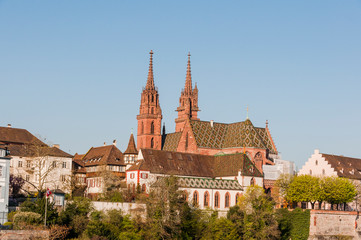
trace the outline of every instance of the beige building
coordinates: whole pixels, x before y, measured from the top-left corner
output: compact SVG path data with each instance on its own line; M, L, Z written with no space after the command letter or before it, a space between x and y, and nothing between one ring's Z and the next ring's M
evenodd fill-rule
M0 127L0 142L10 153L9 157L11 157L10 164L10 174L22 177L26 182L23 188L26 192L37 192L38 190L53 189L60 189L65 192L69 192L69 187L71 174L72 160L72 155L69 154L61 150L58 145L49 146L37 138L25 129L13 128L9 125L8 127Z

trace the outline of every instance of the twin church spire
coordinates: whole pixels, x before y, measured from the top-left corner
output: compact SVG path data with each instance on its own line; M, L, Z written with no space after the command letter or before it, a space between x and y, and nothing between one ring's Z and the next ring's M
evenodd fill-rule
M162 113L159 103L159 95L154 83L153 64L153 51L150 51L150 58L148 76L146 85L141 94L141 101L139 115L137 115L138 124L137 139L137 145L139 149L146 148L161 149L162 147L161 127ZM192 82L191 73L190 54L188 54L188 59L185 86L181 93L179 101L179 106L176 111L178 112L178 118L175 120L176 124L176 132L182 131L186 120L189 119L197 119L198 105L198 92L197 85L193 89Z

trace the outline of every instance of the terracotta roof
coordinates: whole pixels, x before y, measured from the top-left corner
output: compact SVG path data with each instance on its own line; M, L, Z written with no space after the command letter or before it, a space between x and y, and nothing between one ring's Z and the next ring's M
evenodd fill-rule
M138 154L138 153L135 142L133 134L133 132L130 137L127 149L125 150L124 154Z
M265 128L255 128L252 123L248 118L246 121L228 124L222 123L218 123L214 122L212 127L210 122L207 121L191 120L190 123L195 139L197 143L198 147L213 148L220 149L224 148L245 147L252 147L264 149L269 149L273 153L278 151L273 147L272 142Z
M216 177L237 176L240 170L244 176L250 176L261 177L263 176L253 163L246 155L241 153L218 156L212 156L169 151L146 149L141 149L143 159L136 162L133 166L128 169L128 171L137 170L145 170L154 173L171 175L184 176L207 177L215 178Z
M32 157L41 155L44 156L48 156L61 157L72 158L73 156L67 153L56 147L50 147L46 145L41 146L37 145L27 144L9 144L5 146L7 147L7 148L10 152L10 156Z
M73 156L69 154L56 147L50 147L30 133L30 132L25 129L14 128L10 127L0 127L0 142L4 144L6 148L10 151L10 156L23 156L21 157L30 156L34 156L34 151L40 151L44 156L67 157L71 158Z
M178 179L178 183L180 187L191 188L201 188L229 190L243 190L243 188L239 183L237 180L232 180L201 178L193 178L179 177Z
M25 129L14 128L10 127L0 127L0 142L7 143L30 144L34 144L45 145L45 144Z
M357 179L361 180L361 159L354 158L335 155L325 154L322 153L322 157L326 158L325 159L337 173L339 177L343 177L353 179Z
M178 146L179 141L182 134L182 132L176 132L174 133L166 134L163 147L163 150L170 151L176 151Z
M116 146L112 145L106 145L108 146L94 147L96 148L93 147L83 156L81 161L83 162L85 166L106 165L104 164L119 165L125 165L124 162L123 154L122 153Z

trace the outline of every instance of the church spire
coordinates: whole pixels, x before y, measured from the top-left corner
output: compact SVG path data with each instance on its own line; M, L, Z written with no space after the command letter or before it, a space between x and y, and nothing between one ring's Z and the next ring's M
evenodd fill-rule
M153 90L154 88L154 84L153 67L153 60L152 58L153 52L151 49L150 54L150 58L149 69L147 82L146 87L147 90Z
M191 95L192 93L192 84L191 71L190 60L190 56L191 56L189 52L188 54L188 59L187 68L186 79L184 93L187 95Z

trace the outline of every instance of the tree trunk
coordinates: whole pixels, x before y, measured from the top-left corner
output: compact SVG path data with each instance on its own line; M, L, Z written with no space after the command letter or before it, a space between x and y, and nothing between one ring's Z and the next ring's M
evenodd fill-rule
M314 209L315 202L310 202L311 204L312 209Z
M319 208L321 211L322 207L322 203L324 202L320 201L319 202Z

